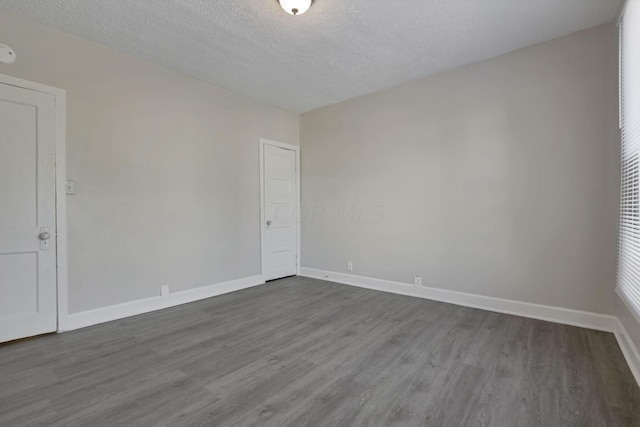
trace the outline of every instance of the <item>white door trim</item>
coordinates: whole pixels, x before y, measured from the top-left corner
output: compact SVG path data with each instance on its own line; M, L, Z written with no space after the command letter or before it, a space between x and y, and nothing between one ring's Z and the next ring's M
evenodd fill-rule
M54 97L55 103L56 125L55 157L56 201L56 226L55 239L57 250L57 272L56 276L57 282L57 332L67 330L68 318L68 276L66 202L65 190L66 168L66 91L61 89L21 79L0 73L0 83L51 95Z
M269 145L294 151L296 162L296 172L295 176L296 182L296 210L295 214L296 230L296 250L297 254L296 269L296 274L300 276L301 254L301 249L300 204L301 189L300 182L300 147L288 144L260 138L259 144L260 162L260 213L261 269L261 273L264 278L265 253L266 255L265 240L265 223L264 202L265 198L264 191L264 146Z

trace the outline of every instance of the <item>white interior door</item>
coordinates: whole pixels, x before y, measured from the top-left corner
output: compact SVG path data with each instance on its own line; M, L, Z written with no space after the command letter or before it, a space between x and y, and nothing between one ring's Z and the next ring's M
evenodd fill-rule
M57 326L55 221L55 101L51 95L0 84L0 342L56 331Z
M279 147L274 145L264 144L263 151L263 180L264 202L263 211L264 215L263 234L264 238L262 260L263 265L262 269L265 280L271 280L297 274L297 214L298 198L297 167L297 156L294 150Z

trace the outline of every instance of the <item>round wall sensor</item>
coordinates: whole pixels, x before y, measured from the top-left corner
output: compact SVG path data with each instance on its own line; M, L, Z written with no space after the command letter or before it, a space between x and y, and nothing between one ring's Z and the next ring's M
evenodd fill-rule
M16 58L16 54L15 53L9 46L2 44L0 44L0 63L14 63Z

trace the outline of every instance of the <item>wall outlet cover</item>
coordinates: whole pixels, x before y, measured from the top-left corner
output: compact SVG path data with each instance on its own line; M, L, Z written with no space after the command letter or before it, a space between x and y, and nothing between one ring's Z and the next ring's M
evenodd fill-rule
M422 277L420 276L415 276L414 281L415 288L416 287L422 287L423 285L422 281Z
M65 191L67 195L74 195L76 194L76 190L75 181L70 180L66 180L68 181L65 181Z
M164 285L162 286L161 287L161 296L164 297L168 297L170 293L168 285Z

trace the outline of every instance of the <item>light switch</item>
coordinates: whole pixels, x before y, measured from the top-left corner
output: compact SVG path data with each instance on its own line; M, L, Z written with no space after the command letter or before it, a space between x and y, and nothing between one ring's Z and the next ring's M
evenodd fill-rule
M76 190L75 181L71 180L67 180L65 183L65 188L67 196L68 195L74 195L76 194Z

